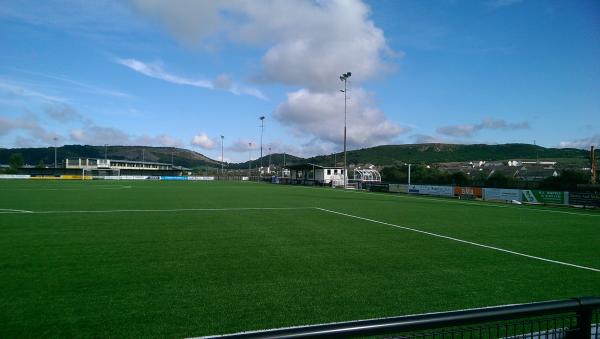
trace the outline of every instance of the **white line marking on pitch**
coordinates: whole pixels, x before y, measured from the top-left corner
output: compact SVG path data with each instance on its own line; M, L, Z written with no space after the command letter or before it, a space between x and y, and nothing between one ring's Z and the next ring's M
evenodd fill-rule
M516 255L538 260L587 270L596 272L600 272L600 269L578 265L574 264L530 255L518 252L483 244L473 242L452 237L407 227L385 222L340 212L317 207L314 208L326 212L341 215L348 217L375 223L381 224L406 230L424 234L436 237L481 247L503 252Z
M176 212L199 211L242 211L265 210L299 210L314 209L314 207L241 207L237 208L192 208L170 209L126 209L104 210L61 210L39 211L9 210L0 213L21 213L44 214L83 213L118 213L141 212Z
M33 212L28 210L12 209L0 209L0 213L33 213Z

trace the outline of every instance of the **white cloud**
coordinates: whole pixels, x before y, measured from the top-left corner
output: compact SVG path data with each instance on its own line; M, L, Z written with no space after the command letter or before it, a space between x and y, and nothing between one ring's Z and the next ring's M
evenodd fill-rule
M31 98L40 100L46 102L58 102L63 103L67 101L65 98L54 96L39 92L16 83L11 82L1 79L0 80L0 90L10 96L20 98L24 98L26 99Z
M592 136L584 138L562 141L558 144L560 148L571 148L588 149L592 146L600 147L600 133Z
M196 87L212 89L213 87L211 82L206 80L195 80L173 75L164 70L162 63L157 62L153 63L146 63L133 59L117 59L116 62L144 75L176 84L183 85L187 85Z
M369 18L370 11L367 5L358 0L329 0L321 1L283 0L259 1L233 0L219 2L175 0L167 2L156 0L133 0L135 6L142 14L159 19L176 38L188 45L209 45L215 40L228 40L235 43L268 47L262 58L262 73L256 78L262 81L302 86L314 91L326 91L339 86L339 75L350 70L356 75L356 81L366 81L389 67L384 60L384 56L394 54L388 46L383 33Z
M178 139L174 137L170 136L166 134L160 134L155 136L143 136L134 138L134 144L141 145L159 146L168 147L183 147L183 143Z
M144 135L138 136L132 135L116 128L110 127L99 126L93 124L80 128L72 129L69 134L71 141L83 144L98 145L106 144L115 145L125 145L132 146L137 145L171 147L182 147L183 143L178 139L168 135L164 134L153 136Z
M410 136L414 141L414 142L419 144L424 143L454 143L446 139L422 134L416 134Z
M254 150L258 149L259 145L254 141L247 139L238 139L233 142L233 143L228 146L227 145L227 150L230 151L240 153L247 152L250 150ZM256 155L253 155L253 158L256 158Z
M128 98L132 96L124 92L108 89L88 84L68 78L66 77L48 73L43 73L20 69L13 69L16 71L27 74L35 76L59 81L69 85L65 86L60 86L60 88L64 88L66 90L76 90L88 93L108 96L117 97ZM55 81L52 86L57 87Z
M257 89L249 88L233 83L230 77L226 75L220 75L214 80L192 79L175 75L170 73L164 69L162 63L158 62L152 63L147 63L134 59L116 59L116 62L146 76L169 82L174 84L191 86L200 88L211 89L219 89L226 90L236 95L244 94L253 96L263 100L267 99L262 92Z
M217 146L215 141L210 138L205 132L199 134L194 136L190 144L200 147L204 149L213 149Z
M500 119L494 119L489 117L484 119L481 123L475 124L466 124L446 126L439 127L436 131L441 134L454 137L465 137L469 138L473 136L478 132L485 129L500 130L510 130L529 129L530 127L529 123L525 121L517 123L510 123Z
M12 133L25 132L29 137L25 137L21 135L17 135L17 143L22 144L27 141L31 142L30 146L48 145L53 143L56 137L60 142L63 138L59 135L49 131L44 128L35 114L31 112L27 112L19 117L4 117L0 116L0 137Z
M78 129L74 129L70 131L70 136L71 140L75 141L80 142L84 141L86 137L85 131L83 129L79 128Z
M49 104L45 107L45 111L46 115L52 119L62 123L66 123L76 121L81 121L83 118L80 113L76 110L70 105L62 103L61 104L55 103L57 104Z
M314 93L303 89L289 94L287 101L279 105L274 113L274 117L283 124L291 128L292 132L299 136L309 135L321 142L343 145L344 103L343 94L338 92L328 93ZM370 93L361 89L353 91L351 98L348 102L347 113L348 120L347 127L347 138L349 147L368 147L388 143L409 129L400 126L386 119L382 111L375 107Z
M167 2L160 0L131 0L135 7L141 14L158 19L161 23L165 25L168 31L186 44L192 46L208 36L217 32L222 29L225 22L219 12L220 8L228 4L228 1L197 1L175 0Z
M213 87L217 89L228 90L232 89L233 83L231 76L227 74L219 74L213 81Z

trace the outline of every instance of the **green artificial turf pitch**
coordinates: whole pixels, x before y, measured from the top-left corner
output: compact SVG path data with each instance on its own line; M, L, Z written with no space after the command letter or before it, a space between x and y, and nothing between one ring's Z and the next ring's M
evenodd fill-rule
M585 295L600 295L600 212L558 208L519 206L402 195L250 183L123 181L29 181L0 181L0 267L0 337L186 337L307 324L340 321L566 298ZM545 261L499 250L516 252L557 262Z

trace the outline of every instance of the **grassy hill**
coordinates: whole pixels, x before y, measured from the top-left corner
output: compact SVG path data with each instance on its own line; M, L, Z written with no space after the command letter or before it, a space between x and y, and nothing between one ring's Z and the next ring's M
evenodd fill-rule
M284 165L284 156L285 158L285 164L301 163L307 161L307 159L288 154L279 153L271 154L271 164L278 167ZM228 164L228 168L235 169L247 169L249 165L247 160L246 162ZM252 160L251 166L254 168L261 165L261 158ZM262 162L263 166L267 166L269 163L269 156L267 155L262 157Z
M549 148L527 144L504 144L496 145L474 144L470 145L450 144L407 144L405 145L387 145L351 151L347 152L348 163L370 163L378 165L390 165L396 162L427 163L434 163L460 161L481 160L489 161L515 159L553 159L557 160L566 159L570 161L584 161L589 158L589 150ZM306 160L319 164L333 164L333 155L314 157ZM336 153L338 163L343 162L343 153ZM599 151L595 154L600 155Z
M589 150L549 148L527 144L504 144L496 145L474 144L470 145L450 144L406 144L404 145L387 145L348 151L348 164L367 163L383 166L400 162L423 163L434 163L460 161L481 160L489 161L515 159L546 159L577 164L585 164L589 158ZM190 168L219 167L221 162L207 157L197 152L181 148L136 146L109 146L107 150L108 158L122 160L142 160L142 155L146 161L170 163L172 153L174 164ZM48 165L54 163L54 148L48 148L24 148L6 149L0 148L0 163L7 164L9 156L14 153L19 153L23 154L26 164L35 165L42 161ZM66 158L104 158L105 146L73 145L66 145L58 148L58 158L59 163ZM325 165L334 165L334 154L315 156L308 159L286 154L286 164L308 162ZM271 163L280 166L283 162L283 153L271 154ZM228 164L227 168L240 169L246 169L249 163L245 162ZM343 164L343 153L336 153L338 165ZM253 169L260 164L260 159L256 159L251 161ZM269 155L263 157L263 166L269 164ZM600 158L600 152L596 151L597 157Z

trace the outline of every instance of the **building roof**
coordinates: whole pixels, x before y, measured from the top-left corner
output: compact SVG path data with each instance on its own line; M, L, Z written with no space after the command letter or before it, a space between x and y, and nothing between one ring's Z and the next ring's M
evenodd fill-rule
M167 166L173 166L169 163L165 163L146 161L137 161L125 160L113 159L93 158L68 158L69 161L78 161L79 159L84 160L93 160L98 162L107 160L111 162L119 163L138 164L160 165Z
M142 161L135 161L125 160L107 159L111 162L117 162L135 164L133 163L139 164L143 164L160 165L171 166L171 164L165 163L156 162ZM99 159L102 160L104 159Z
M313 168L318 169L343 169L343 167L329 166L325 166L309 163L301 163L299 164L294 164L285 166L285 168L293 170L312 170Z

